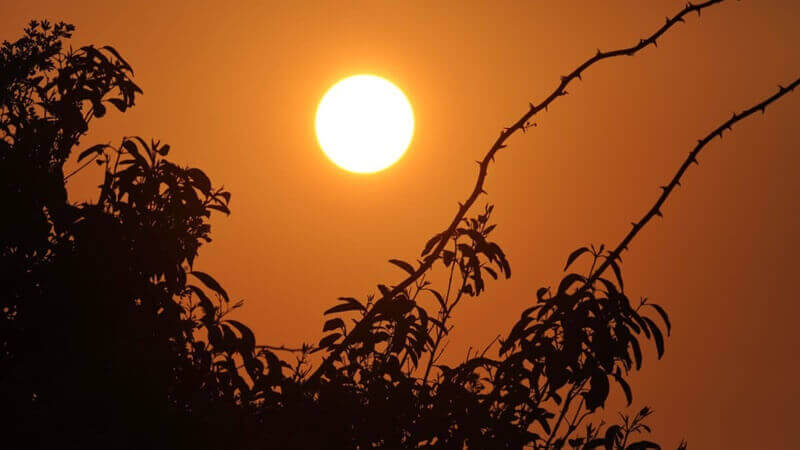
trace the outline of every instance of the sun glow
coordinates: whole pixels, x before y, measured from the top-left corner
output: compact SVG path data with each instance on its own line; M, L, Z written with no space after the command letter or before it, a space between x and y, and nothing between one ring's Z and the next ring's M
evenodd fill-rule
M359 173L370 173L379 171L388 167L397 161L406 151L412 138L414 127L413 111L408 100L401 90L389 81L373 75L356 75L344 79L332 86L323 97L317 109L315 124L317 138L323 151L331 161L346 170Z

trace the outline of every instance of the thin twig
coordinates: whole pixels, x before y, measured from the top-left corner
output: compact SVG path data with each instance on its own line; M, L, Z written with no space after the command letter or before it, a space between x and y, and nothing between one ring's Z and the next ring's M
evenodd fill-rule
M308 352L312 351L315 347L290 347L283 345L278 346L266 345L257 345L256 348L262 348L270 350L280 351L293 352Z
M97 159L101 154L102 153L95 153L95 155L91 159L86 161L86 162L64 177L65 184L67 182L69 178L73 176L82 170Z
M489 342L479 356L484 357L485 355L494 343L495 343L500 339L501 335L499 334L490 342Z
M485 193L484 186L489 166L498 151L506 147L505 142L519 130L527 129L529 121L535 114L546 109L556 99L567 94L566 87L575 79L581 79L582 73L592 65L602 60L624 55L632 56L649 45L657 46L657 39L676 24L684 21L683 17L693 12L699 13L704 9L725 0L709 0L696 5L689 3L675 16L666 19L666 23L646 39L642 39L634 46L607 52L603 52L598 49L596 54L588 59L569 74L561 77L561 82L553 92L542 102L538 105L530 103L529 108L514 124L503 130L479 164L479 171L475 185L471 193L464 203L459 205L459 209L448 227L440 234L438 243L422 262L418 269L384 295L380 300L394 298L430 268L455 232L458 225L481 194ZM353 343L355 336L360 336L371 323L377 313L373 309L366 314L340 344L336 345L309 378L308 382L316 382L332 363L336 360L343 350Z

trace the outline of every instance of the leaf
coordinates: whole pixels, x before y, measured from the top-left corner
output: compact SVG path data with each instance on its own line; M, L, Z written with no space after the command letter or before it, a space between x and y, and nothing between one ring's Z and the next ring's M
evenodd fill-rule
M399 267L405 271L410 275L414 275L415 271L415 270L412 265L404 261L396 259L391 259L390 258L389 263L393 264Z
M210 192L211 188L211 184L210 180L205 173L201 170L197 168L190 168L187 172L194 182L194 186L198 188L202 192L206 194Z
M341 312L357 310L362 310L365 308L359 304L349 303L345 303L334 306L323 312L323 315L326 315L334 313Z
M614 374L616 380L620 385L624 392L628 406L630 406L632 402L632 391L629 385L622 375L621 371L618 367L617 370Z
M659 360L663 356L664 352L664 341L663 336L660 330L654 322L650 318L646 317L641 317L648 324L651 331L656 344Z
M110 99L105 100L112 104L121 112L125 112L125 109L126 111L128 105L126 103L123 99L115 98L110 98Z
M563 270L566 271L571 264L579 257L583 254L590 251L587 247L582 247L574 251L568 256L566 264Z
M220 347L222 343L222 333L217 325L207 327L208 333L208 340L210 345L216 348Z
M584 396L587 409L593 411L597 408L603 406L608 396L610 387L606 374L600 370L595 370L591 377L591 387L589 391L582 394Z
M229 302L229 298L227 293L222 287L214 278L207 274L203 272L195 271L189 272L205 284L209 288L216 292L224 298L226 302Z
M255 348L256 340L253 332L247 326L240 322L235 320L227 320L226 322L234 326L239 332L242 336L242 339L247 347L250 352Z
M336 332L338 333L333 333L326 336L322 338L319 342L318 346L321 348L327 348L332 346L342 335L343 334Z
M446 309L446 305L444 300L441 294L437 291L433 289L426 289L434 295L437 300L437 301L442 309Z
M438 233L435 235L426 243L424 248L420 256L424 256L430 252L436 244L440 241L442 237L442 233Z
M109 46L105 46L101 48L105 50L106 50L113 54L117 60L119 60L123 65L123 67L130 71L133 75L133 71L131 67L127 62L113 47Z
M537 299L540 303L546 301L546 299L544 299L544 295L548 292L549 288L542 287L538 289L536 293Z
M637 370L641 369L642 359L642 355L640 346L637 339L635 337L631 337L630 342L631 346L633 349L636 366Z
M207 206L208 209L216 210L222 212L227 215L230 215L230 211L228 207L223 205L216 205L212 204Z
M442 253L443 264L444 263L446 267L450 266L454 260L455 256L454 252L448 250L444 250Z
M593 440L586 443L582 448L583 450L587 450L599 448L606 445L606 440L601 438L598 438Z
M340 318L336 317L325 322L324 326L322 331L325 332L335 329L340 328L344 328L344 321Z
M620 290L624 292L624 286L620 268L616 261L612 259L610 259L610 264L614 272L618 282Z
M102 154L103 150L109 145L103 144L99 144L92 146L80 153L77 161L79 162L89 155L95 153L98 155Z
M560 295L564 293L575 283L579 281L581 282L585 282L585 278L579 274L571 273L563 278L559 286L557 295Z
M671 324L668 315L664 309L660 305L651 303L647 303L644 305L654 308L658 313L661 317L665 324L667 328L667 335L670 335L671 331Z
M606 450L613 450L617 441L622 435L622 428L618 425L612 425L606 430L604 442Z
M638 441L638 442L628 445L625 450L645 450L649 449L660 450L661 446L660 445L650 441Z
M123 141L122 145L128 152L130 154L134 157L141 167L149 167L149 166L145 158L140 153L138 148L134 142L127 139Z

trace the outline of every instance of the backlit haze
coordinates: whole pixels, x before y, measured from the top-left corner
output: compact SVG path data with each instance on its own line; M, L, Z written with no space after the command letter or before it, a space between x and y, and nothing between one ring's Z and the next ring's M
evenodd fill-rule
M202 168L212 179L232 192L232 216L213 219L212 243L203 248L195 267L214 274L232 296L247 301L235 316L252 327L261 343L293 345L321 338L322 313L339 296L363 297L403 278L404 273L386 262L390 257L414 261L427 239L444 228L473 186L479 160L502 130L553 90L560 78L597 51L630 46L660 26L684 5L685 1L543 2L365 2L174 2L49 0L33 2L4 1L0 7L0 39L17 39L30 19L64 20L77 25L73 45L112 45L131 63L144 94L128 114L113 112L92 124L94 130L83 146L139 135L170 143L174 161ZM484 201L495 203L496 239L506 252L514 272L511 280L490 282L486 293L458 308L448 353L453 360L464 358L469 347L483 347L499 333L505 334L523 309L535 302L535 289L559 282L566 255L587 243L615 245L650 206L695 142L737 111L758 102L800 74L800 1L753 0L720 4L690 17L638 56L611 59L593 67L536 120L537 127L510 140L489 170ZM800 96L794 93L708 146L663 210L665 217L648 225L623 256L626 291L633 300L644 295L668 309L674 327L661 362L648 344L645 368L632 377L635 410L646 404L655 409L653 438L673 449L683 436L694 449L790 448L796 445L798 388L797 325L800 303L796 297L800 215ZM367 176L350 173L331 163L319 149L314 130L315 111L324 93L338 80L357 73L377 73L401 87L414 104L414 137L404 157L386 170ZM95 197L101 174L97 169L71 178L68 187L73 202ZM624 397L616 386L605 414L614 416Z

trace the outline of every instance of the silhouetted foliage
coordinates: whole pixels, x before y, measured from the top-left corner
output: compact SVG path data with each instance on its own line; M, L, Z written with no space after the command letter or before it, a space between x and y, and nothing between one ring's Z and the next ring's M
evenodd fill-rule
M320 342L295 348L259 345L248 326L225 315L239 306L210 274L193 269L199 247L210 240L211 212L229 213L230 195L198 168L181 167L168 161L169 146L133 136L118 143L79 147L92 119L105 116L108 104L124 113L141 93L125 60L112 47L65 49L62 41L71 37L72 25L31 22L20 41L4 43L0 52L0 196L5 211L0 223L0 397L12 415L4 422L4 448L408 448L596 448L632 450L661 448L638 434L651 431L645 421L653 411L646 407L614 424L592 421L616 385L631 405L630 373L643 365L644 341L652 341L660 358L671 325L665 309L644 299L631 302L623 285L620 254L660 207L702 147L732 125L797 87L800 79L761 103L732 118L700 142L654 206L616 248L585 246L568 255L565 271L584 263L584 270L567 272L556 288L540 288L511 330L454 366L441 363L454 310L465 297L478 297L487 289L487 278L511 277L511 267L501 247L493 240L492 205L473 215L467 214L481 194L489 164L513 132L531 127L530 118L565 93L565 86L598 60L637 53L686 16L722 0L687 6L649 38L628 49L598 53L561 81L554 93L502 133L480 164L476 186L449 226L426 243L417 262L389 260L408 276L395 286L378 285L378 295L362 300L345 296L326 311ZM81 167L96 162L105 172L96 201L73 204L67 201L64 164L74 150ZM433 270L445 271L448 283L437 287L425 278Z

